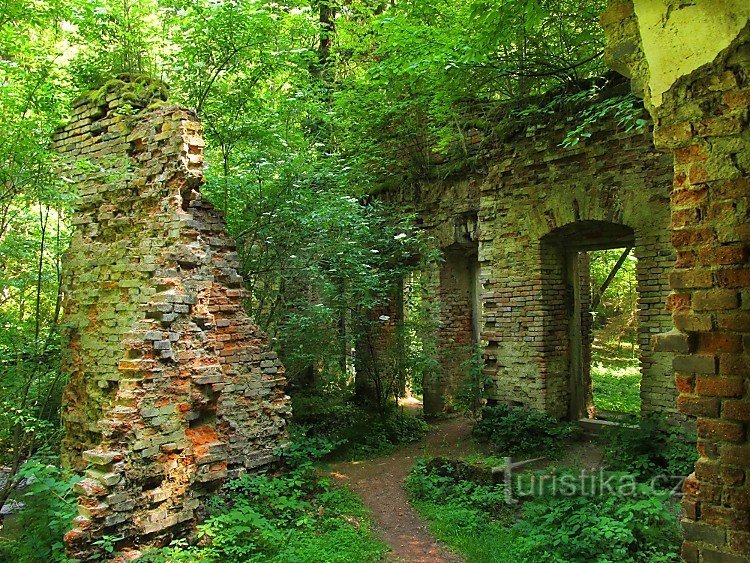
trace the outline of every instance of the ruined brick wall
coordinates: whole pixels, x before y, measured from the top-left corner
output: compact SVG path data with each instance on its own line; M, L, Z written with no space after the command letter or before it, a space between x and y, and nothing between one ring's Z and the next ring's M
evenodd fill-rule
M477 211L479 207L479 178L460 180L402 187L400 191L394 190L380 195L380 197L417 211L417 223L430 234L432 244L442 253L442 261L427 265L420 273L420 299L423 312L432 317L430 324L434 329L434 335L420 335L431 340L426 346L426 353L432 353L434 345L439 367L433 368L424 374L423 391L425 414L434 415L453 408L457 395L464 390L467 380L467 366L476 342L475 331L477 308L474 299L477 262Z
M671 233L678 260L669 278L672 291L667 304L672 312L675 330L656 336L657 349L674 352L674 376L680 392L678 405L681 412L697 417L699 460L685 486L683 529L685 533L682 555L685 561L738 563L750 560L750 444L747 437L750 420L750 206L750 46L750 7L728 11L729 3L713 2L712 28L704 26L703 14L693 2L669 8L661 3L633 5L630 0L613 0L602 19L609 41L608 58L619 71L632 74L645 95L647 105L657 123L654 135L657 146L674 156L674 174L671 198ZM671 76L675 69L654 64L661 53L675 50L687 57L695 46L687 39L697 35L698 45L723 45L712 53L702 50L714 59L679 76ZM668 15L651 28L644 23L651 10L673 11L672 20L682 24L671 28ZM655 99L652 89L654 74L663 71L659 79L670 86ZM649 45L649 61L643 45Z
M668 159L654 150L650 131L624 132L610 119L598 123L589 137L570 149L559 146L566 132L573 128L570 120L533 128L503 147L482 186L479 255L483 288L483 337L487 342L487 367L498 383L494 398L537 407L557 416L566 416L569 400L569 323L562 271L566 252L584 248L587 241L624 247L623 229L633 231L637 261L639 322L638 335L642 373L642 411L673 412L676 392L669 372L671 357L651 350L650 335L669 327L669 315L662 309L668 293L666 274L674 259L669 242L667 204L671 173Z
M591 136L570 149L560 146L566 134L577 126L574 116L551 123L529 123L503 143L493 147L485 159L488 170L464 180L422 185L388 195L415 210L423 227L432 234L435 245L449 258L451 248L477 242L481 306L481 339L485 347L486 373L497 381L489 396L494 400L538 408L560 417L567 416L571 400L570 363L571 306L569 262L578 252L584 258L588 239L598 248L635 245L639 317L638 339L642 372L642 412L676 413L675 402L677 393L671 373L671 354L652 350L651 335L668 329L672 320L663 305L669 293L667 275L675 259L670 243L668 201L672 175L670 159L654 149L650 130L624 132L613 117L603 119L591 129ZM473 313L460 292L446 288L438 293L442 309L450 314L440 318L438 337L448 350L453 328ZM585 291L579 304L582 316L577 322L582 341L580 362L582 367L583 409L590 406L590 331L589 296ZM579 287L588 288L587 268L579 267ZM455 383L467 377L465 368L450 376ZM450 259L441 266L450 267Z
M274 450L284 442L288 410L283 367L265 338L243 311L244 292L233 243L222 216L201 197L203 142L200 123L191 111L165 103L160 88L151 82L115 82L76 103L71 122L54 137L54 148L68 158L65 173L77 189L74 238L64 260L64 306L67 343L64 367L70 378L64 394L64 460L86 478L77 485L80 513L66 538L71 556L86 558L98 549L91 544L101 535L123 536L120 547L165 543L175 536L190 535L202 513L202 500L230 477L274 462Z
M439 308L438 357L441 368L441 377L428 392L440 398L439 411L451 410L454 405L456 397L466 391L468 362L478 341L475 334L475 313L474 299L477 257L475 247L459 247L450 248L444 252L444 261L440 266L440 279L438 296Z

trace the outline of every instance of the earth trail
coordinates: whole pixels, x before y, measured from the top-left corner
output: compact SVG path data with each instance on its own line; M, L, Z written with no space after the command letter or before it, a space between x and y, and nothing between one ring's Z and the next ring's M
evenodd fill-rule
M377 530L382 538L391 548L390 557L392 561L423 563L456 563L464 560L434 538L429 531L426 523L409 503L403 486L404 480L418 458L431 456L462 457L481 450L471 439L471 422L463 417L455 417L430 424L430 430L422 441L400 447L392 453L367 460L332 464L330 468L332 477L349 485L361 498L372 514Z

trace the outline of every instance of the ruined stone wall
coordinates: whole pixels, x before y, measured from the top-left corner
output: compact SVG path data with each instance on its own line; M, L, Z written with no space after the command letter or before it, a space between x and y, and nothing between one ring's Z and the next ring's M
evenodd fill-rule
M653 136L658 147L674 156L674 173L671 200L671 233L678 260L669 278L672 291L668 301L676 330L655 337L656 349L674 352L674 376L680 393L678 405L681 412L697 417L699 459L685 486L683 529L685 533L682 555L685 561L738 563L750 560L750 446L747 426L750 422L750 152L750 7L745 3L713 1L682 3L613 0L602 19L609 42L607 57L613 67L634 77L657 124ZM686 65L666 66L664 56L686 59ZM702 49L697 65L691 55L698 45Z
M118 548L165 543L175 536L190 535L202 513L202 500L231 476L268 465L275 460L274 450L284 442L288 410L283 367L265 338L243 311L244 292L233 243L222 216L201 197L203 142L200 123L191 111L163 102L164 94L153 82L115 82L75 103L72 121L54 137L54 148L68 158L65 174L79 192L74 217L75 233L64 262L64 307L67 345L63 367L71 379L65 390L63 459L86 478L78 484L79 515L66 539L71 556L84 559L99 549L92 543L104 534L123 538Z

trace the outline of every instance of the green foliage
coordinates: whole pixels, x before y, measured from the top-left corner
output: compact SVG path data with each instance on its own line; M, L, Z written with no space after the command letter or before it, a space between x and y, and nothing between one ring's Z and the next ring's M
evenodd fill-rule
M64 551L63 536L70 528L72 520L77 514L76 496L73 492L73 486L81 477L68 475L55 467L36 460L30 460L23 465L18 474L22 481L19 489L12 498L23 504L24 508L7 520L3 537L0 537L0 559L22 563L68 562Z
M615 118L618 124L626 132L645 127L649 122L643 118L643 108L640 101L632 94L616 96L592 103L586 107L578 116L578 123L575 128L567 133L561 145L565 147L572 147L578 144L582 139L586 139L592 137L589 129L599 121L611 116ZM593 96L597 91L593 90L588 95Z
M657 491L629 480L627 475L607 473L588 475L582 481L579 476L563 472L543 475L547 478L539 487L528 487L531 474L514 481L514 499L522 491L520 512L506 502L504 485L494 484L486 472L478 473L465 463L443 460L421 461L417 463L407 479L406 486L412 500L420 511L430 522L430 528L439 538L460 551L471 561L492 562L509 561L596 562L678 561L679 531L677 508L669 498L669 493ZM607 489L608 480L622 478L628 487Z
M478 421L473 430L473 435L478 439L490 442L496 449L500 453L511 456L535 452L546 452L553 451L565 441L573 436L575 432L575 428L572 424L560 422L543 412L528 408L497 405L482 408L482 418Z
M528 553L534 553L537 561L574 562L590 562L680 561L675 549L679 544L679 526L676 516L677 508L670 504L668 492L657 492L645 485L634 485L627 496L607 493L591 495L591 491L603 491L592 476L588 479L584 487L571 475L571 490L556 494L550 491L523 504L522 517L515 529L524 536L523 544ZM604 480L613 476L604 474Z
M342 401L339 395L312 395L303 397L299 396L293 399L293 409L295 425L292 430L295 436L305 437L305 443L312 443L321 448L328 447L326 454L335 450L338 456L353 458L364 458L384 453L392 449L396 445L418 441L424 436L428 428L427 424L421 416L411 415L391 407L382 412L374 412L370 409L361 407L350 401Z
M696 440L695 435L690 435L678 425L670 423L660 417L653 416L642 419L636 427L615 427L609 432L604 461L607 465L636 475L640 481L652 481L656 478L656 484L670 488L675 485L673 478L685 477L691 473L698 456L695 446Z
M498 516L507 511L505 500L505 490L503 484L495 484L485 476L486 483L480 483L472 479L472 471L468 466L449 462L445 460L436 459L431 461L419 460L410 473L405 484L405 488L412 498L417 500L457 505L465 508L481 510L489 515Z
M490 385L494 384L493 378L484 374L484 348L480 345L476 345L467 359L461 365L462 370L467 374L462 387L457 395L456 400L457 404L467 412L476 415L480 412L482 400L485 394L485 388Z

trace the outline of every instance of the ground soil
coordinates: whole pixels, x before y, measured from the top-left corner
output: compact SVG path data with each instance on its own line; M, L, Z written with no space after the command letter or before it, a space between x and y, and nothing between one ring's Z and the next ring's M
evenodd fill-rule
M458 416L430 423L430 430L423 441L401 447L390 454L364 461L338 462L330 466L331 475L338 481L346 484L363 499L364 503L372 513L377 530L382 538L392 549L390 556L393 561L424 563L450 563L462 561L461 557L451 551L433 537L417 512L408 502L402 483L418 458L424 457L441 456L457 458L480 452L480 447L472 441L470 433L472 422L465 417Z

